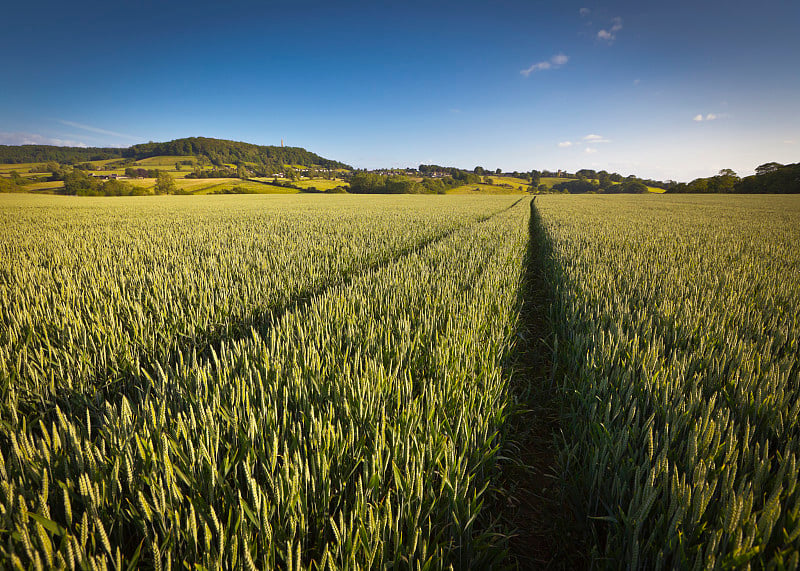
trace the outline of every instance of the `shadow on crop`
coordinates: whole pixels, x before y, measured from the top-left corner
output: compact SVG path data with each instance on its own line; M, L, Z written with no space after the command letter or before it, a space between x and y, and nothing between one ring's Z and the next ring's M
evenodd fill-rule
M529 238L518 297L519 319L515 344L506 367L515 413L508 431L504 463L501 469L500 488L504 503L501 517L509 534L510 565L520 569L580 569L589 567L588 550L585 530L578 524L571 508L559 459L561 408L558 384L558 341L550 317L552 282L554 275L551 244L532 200L529 227Z

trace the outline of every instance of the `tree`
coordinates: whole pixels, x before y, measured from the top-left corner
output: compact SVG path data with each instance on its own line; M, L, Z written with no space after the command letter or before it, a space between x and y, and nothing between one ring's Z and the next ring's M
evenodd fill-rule
M502 170L501 168L497 168L495 172L496 175L500 175L502 174Z
M648 187L640 181L627 181L627 182L620 184L622 188L622 192L627 193L648 193Z
M723 169L719 171L719 176L728 176L738 178L738 176L734 170L730 169Z
M102 184L102 194L106 196L127 196L139 193L140 195L142 192L131 184L124 181L120 181L115 179L111 179Z
M785 165L775 162L769 162L756 167L755 171L756 175L762 175L777 171L779 169Z
M100 185L98 181L79 170L74 170L64 176L64 188L66 194L75 195L89 195L98 193Z
M160 171L157 176L156 184L154 189L156 194L167 194L174 193L176 189L175 181L169 174L163 171Z
M0 192L15 192L19 190L17 185L12 182L11 180L5 177L0 177Z

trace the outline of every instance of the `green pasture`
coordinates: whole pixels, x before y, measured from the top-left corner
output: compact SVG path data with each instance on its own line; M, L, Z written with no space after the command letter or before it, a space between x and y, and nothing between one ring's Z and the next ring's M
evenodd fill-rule
M521 178L513 177L496 177L494 182L501 184L509 184L520 190L526 191L529 186L529 181Z
M555 184L572 180L577 180L573 178L557 177L540 177L540 184L543 184L549 188L550 188Z
M64 187L64 181L45 181L43 182L38 182L25 185L20 188L21 192L52 192L56 190Z
M15 171L22 176L39 174L41 173L29 173L30 169L43 166L47 163L20 163L18 164L0 164L0 176L9 176L11 172Z
M244 181L240 179L205 179L206 184L211 183L210 185L199 188L191 192L199 195L221 193L232 190L235 188L243 189L247 191L241 194L295 194L299 192L295 189L282 187L255 181Z
M446 191L446 194L460 195L471 194L493 194L497 195L510 194L520 194L524 192L516 187L509 188L498 185L491 185L483 183L464 185L453 188Z
M321 191L325 191L340 186L348 186L347 182L337 179L331 180L319 178L313 179L304 179L296 181L293 184L302 188L308 188L313 187Z
M136 165L146 168L157 168L161 167L168 168L174 171L175 163L186 160L193 160L197 162L196 157L192 156L156 156L143 159L136 161ZM191 170L190 166L184 164L183 169Z

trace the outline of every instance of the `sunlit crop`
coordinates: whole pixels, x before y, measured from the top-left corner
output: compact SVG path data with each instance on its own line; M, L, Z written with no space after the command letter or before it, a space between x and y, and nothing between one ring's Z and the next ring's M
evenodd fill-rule
M515 328L517 294L527 234L528 201L512 197L333 197L167 197L107 200L22 197L4 199L0 216L5 231L1 240L0 499L0 559L17 568L268 568L309 569L490 567L504 555L502 542L480 520L484 497L496 464L509 402L502 366Z

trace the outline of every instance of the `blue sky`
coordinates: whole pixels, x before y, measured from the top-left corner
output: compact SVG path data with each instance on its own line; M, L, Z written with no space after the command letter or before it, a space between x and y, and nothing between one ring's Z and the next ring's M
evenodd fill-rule
M17 2L5 7L0 27L0 53L5 54L0 82L0 144L38 143L119 146L191 136L206 136L266 144L286 142L359 167L410 166L426 163L509 170L594 168L661 179L688 180L730 167L745 176L762 162L800 162L800 3L796 0L663 2L550 2L498 0L483 2L279 2L235 0L227 3L179 2Z

